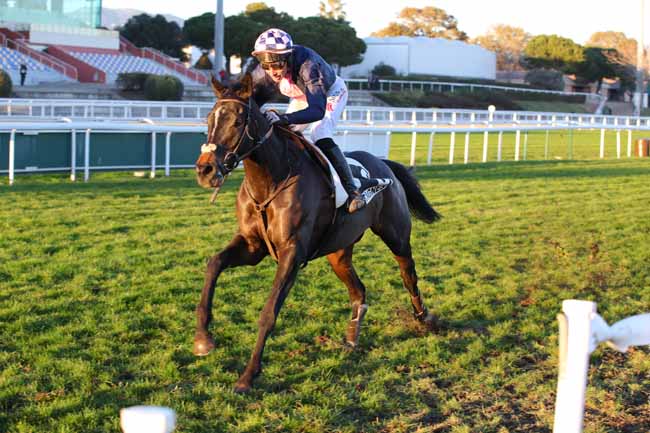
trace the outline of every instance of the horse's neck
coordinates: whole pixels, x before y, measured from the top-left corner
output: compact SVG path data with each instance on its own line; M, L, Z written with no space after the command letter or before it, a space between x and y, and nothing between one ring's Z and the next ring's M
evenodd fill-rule
M262 199L274 191L276 187L291 175L291 161L296 159L291 150L292 145L284 142L284 139L273 134L268 141L262 145L248 158L244 162L247 184L253 195L258 199Z

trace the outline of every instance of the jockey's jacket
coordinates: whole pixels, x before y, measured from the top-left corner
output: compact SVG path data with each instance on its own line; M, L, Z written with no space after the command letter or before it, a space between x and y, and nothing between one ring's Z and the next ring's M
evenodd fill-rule
M285 78L278 84L274 83L259 65L253 70L252 74L254 87L253 96L260 106L269 100L269 94L279 92L293 99L306 99L307 105L305 109L290 113L284 115L290 124L306 124L321 120L325 114L327 101L327 93L337 78L336 72L320 55L310 48L298 45L294 45L289 64L291 69Z

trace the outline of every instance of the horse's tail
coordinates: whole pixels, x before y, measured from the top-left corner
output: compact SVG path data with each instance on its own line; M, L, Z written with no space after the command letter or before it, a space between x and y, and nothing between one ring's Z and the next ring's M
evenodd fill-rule
M412 214L417 218L427 223L431 223L440 219L441 215L436 211L432 207L423 193L417 180L408 168L401 164L384 158L383 162L387 164L404 188L409 208Z

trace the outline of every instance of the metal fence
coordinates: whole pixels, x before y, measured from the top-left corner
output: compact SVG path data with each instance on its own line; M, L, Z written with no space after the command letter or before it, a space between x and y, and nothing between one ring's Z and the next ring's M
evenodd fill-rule
M205 127L201 125L158 124L149 120L145 122L96 122L67 120L56 122L0 122L0 162L7 161L6 170L0 164L0 172L8 173L10 185L14 183L16 172L70 171L72 180L76 179L77 170L83 170L83 177L86 182L92 170L109 170L143 168L150 168L150 176L155 177L157 168L163 168L167 176L171 168L192 167L199 147L205 138ZM616 132L616 158L624 156L623 131L627 130L627 157L633 156L632 131L650 131L650 127L633 125L620 126L603 124L591 127L573 123L558 123L542 125L533 124L444 126L340 125L337 130L337 141L344 150L365 150L387 158L392 134L410 134L410 164L415 165L418 137L428 136L427 164L431 163L432 151L436 135L444 134L449 137L448 163L453 164L456 158L458 134L464 134L463 162L468 163L472 134L482 136L482 162L488 162L488 149L490 136L497 136L497 150L496 161L503 161L503 138L506 133L514 135L513 161L527 160L528 134L532 132L546 132L546 139L544 157L548 158L549 132L553 131L600 130L599 158L605 157L605 131ZM43 161L40 165L30 164L30 158L39 161ZM17 155L21 164L16 167ZM24 142L17 145L18 137Z
M47 99L6 99L0 99L0 120L17 119L56 119L64 117L72 119L102 119L134 120L144 118L155 120L179 120L197 122L203 122L214 104L203 102L172 102L85 100ZM489 121L509 123L528 122L550 124L561 122L569 122L584 125L625 125L650 126L650 117L640 117L570 113L516 111L496 111L491 114L489 110L443 109L434 109L348 106L342 114L342 123L389 124L450 124L485 123ZM269 104L269 108L286 109L286 104Z

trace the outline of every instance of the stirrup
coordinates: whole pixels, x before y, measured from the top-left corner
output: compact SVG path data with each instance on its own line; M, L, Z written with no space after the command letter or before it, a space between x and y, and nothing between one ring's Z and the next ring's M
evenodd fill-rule
M353 213L365 207L366 203L363 197L357 192L350 195L349 203L348 207L348 211L349 213Z

